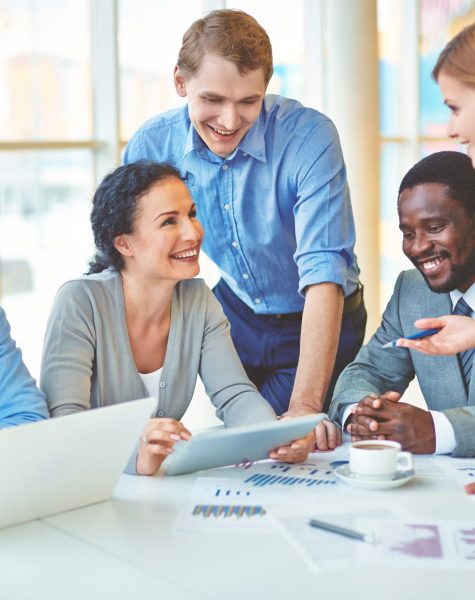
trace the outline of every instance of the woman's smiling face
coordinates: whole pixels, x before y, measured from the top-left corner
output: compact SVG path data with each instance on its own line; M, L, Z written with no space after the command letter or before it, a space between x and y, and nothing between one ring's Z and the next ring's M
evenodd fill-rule
M444 103L451 109L451 114L448 126L448 133L450 137L458 139L460 143L466 146L469 155L475 169L475 87L461 82L457 79L443 72L439 74L437 82L444 97Z
M117 236L115 243L117 248L124 256L126 270L153 279L167 279L175 282L196 276L199 272L199 254L203 238L203 229L196 217L196 209L189 191L185 184L177 178L169 177L151 187L138 201L138 209L134 222L134 233Z

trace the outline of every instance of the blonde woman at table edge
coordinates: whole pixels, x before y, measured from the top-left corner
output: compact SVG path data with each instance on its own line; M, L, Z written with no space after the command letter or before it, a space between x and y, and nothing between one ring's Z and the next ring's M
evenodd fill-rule
M475 168L475 23L465 28L447 44L440 54L432 73L433 77L439 86L444 98L444 103L452 110L448 126L448 135L464 144ZM418 340L399 339L398 345L434 355L454 354L475 346L475 320L470 317L447 315L442 317L421 319L415 322L415 326L420 329L441 328L440 332L432 336ZM467 493L475 494L475 483L466 486Z
M137 449L126 468L126 472L147 475L155 473L178 440L188 440L192 434L180 421L192 398L199 373L217 413L227 426L275 420L277 415L248 379L232 344L228 323L219 304L202 279L193 279L199 272L198 261L203 235L192 198L178 171L170 166L150 161L140 161L117 169L105 177L94 196L91 221L97 251L86 276L66 282L57 293L46 329L41 372L41 383L52 417L153 395L159 397L156 412L147 422ZM315 446L314 433L272 452L270 457L289 462L303 461Z

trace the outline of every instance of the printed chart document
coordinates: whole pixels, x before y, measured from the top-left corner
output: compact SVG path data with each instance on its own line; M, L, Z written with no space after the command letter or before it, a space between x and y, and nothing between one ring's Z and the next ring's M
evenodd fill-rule
M372 525L376 526L376 518L379 513L381 498L377 493L367 493L347 486L336 477L335 468L348 462L348 446L342 446L331 452L319 452L311 454L305 463L289 464L272 460L245 463L229 467L210 470L196 480L187 502L178 516L174 526L175 531L200 532L273 532L281 527L273 518L290 517L283 522L288 533L296 527L301 533L288 536L292 543L302 547L301 538L309 538L305 546L312 545L313 565L321 559L315 547L321 534L325 536L326 544L324 552L329 563L334 549L335 556L355 553L355 543L333 535L312 530L304 519L321 518L325 514L334 512L342 493L347 497L353 496L358 503L364 494L365 510L371 510ZM457 483L475 479L475 460L456 459L427 456L415 456L416 477L410 485L420 485L424 480L441 479ZM392 518L397 518L398 523L409 523L415 515L401 512L401 508L396 505L384 507L391 510ZM351 526L355 521L369 515L352 513L345 515ZM386 512L380 519L390 518Z
M438 568L442 565L447 566L475 568L475 521L470 523L456 522L430 522L388 523L383 526L379 525L379 542L374 547L375 552L371 554L367 551L361 555L361 560L375 561L388 564L388 562L413 566L417 563L421 566Z
M463 487L467 484L475 482L475 459L454 458L448 457L443 457L442 467L449 478L453 479L457 484Z
M193 487L188 501L178 515L173 528L175 532L211 532L215 533L226 532L257 533L273 532L275 528L275 523L269 513L269 506L282 501L277 495L267 498L256 492L250 487L245 487L232 479L214 478L198 478Z
M277 525L272 516L290 510L294 512L307 511L316 501L328 496L330 504L334 502L335 494L344 485L335 477L334 468L347 462L346 455L348 450L338 449L338 451L311 455L305 463L291 464L274 461L249 462L226 468L209 471L214 476L198 478L193 487L188 501L176 519L174 526L174 531L201 532L275 532Z
M367 543L345 537L332 532L314 528L309 525L310 519L316 516L314 511L305 515L295 515L281 516L278 520L288 540L300 554L307 564L312 570L319 571L323 568L336 568L358 566L358 552L361 546L373 546ZM396 516L394 512L384 509L343 513L318 514L318 519L370 535L374 533L374 522L360 524L361 519L372 516L380 522L394 520Z
M309 526L310 516L282 517L279 520L291 542L310 567L317 571L323 568L342 568L367 566L376 567L390 566L432 567L436 569L442 566L473 568L475 564L475 524L471 522L402 522L389 512L381 511L379 515L374 513L370 516L363 513L325 515L318 518L331 523L335 523L372 536L376 539L373 544L350 539L333 533L319 530Z

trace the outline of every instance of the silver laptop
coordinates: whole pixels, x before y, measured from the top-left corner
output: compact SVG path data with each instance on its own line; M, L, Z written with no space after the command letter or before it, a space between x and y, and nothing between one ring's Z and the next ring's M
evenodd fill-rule
M43 421L0 430L0 528L106 500L111 496L115 484L134 449L147 420L156 407L157 398L147 398Z

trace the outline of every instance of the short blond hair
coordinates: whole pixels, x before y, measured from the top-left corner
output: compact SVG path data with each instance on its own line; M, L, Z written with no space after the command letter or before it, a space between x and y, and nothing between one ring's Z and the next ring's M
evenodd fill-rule
M204 17L194 22L184 34L181 48L178 55L177 66L183 71L184 75L194 75L200 67L202 59L205 54L216 54L235 64L241 74L261 68L264 72L265 82L267 86L273 72L273 66L272 49L269 37L264 29L253 17L242 11L229 9L211 11Z
M475 86L475 22L462 30L451 40L447 44L440 54L431 74L436 82L442 72L456 79L461 82L471 86Z

